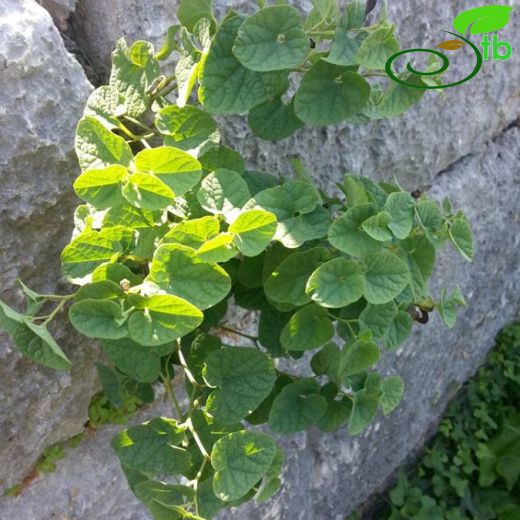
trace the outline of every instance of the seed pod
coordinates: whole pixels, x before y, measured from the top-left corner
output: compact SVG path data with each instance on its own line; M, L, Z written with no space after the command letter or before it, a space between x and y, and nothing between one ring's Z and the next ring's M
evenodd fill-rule
M407 311L414 321L415 321L422 324L427 324L429 320L429 313L423 309L422 309L417 305L410 305L407 310Z
M316 47L316 43L311 37L310 40L310 47L311 49L315 49Z

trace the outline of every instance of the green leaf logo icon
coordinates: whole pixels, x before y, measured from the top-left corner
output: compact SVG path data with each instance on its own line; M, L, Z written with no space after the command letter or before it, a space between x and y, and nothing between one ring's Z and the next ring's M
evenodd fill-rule
M463 34L469 29L471 34L481 34L498 31L507 25L513 7L500 5L493 5L474 8L460 13L455 19L453 24L456 31Z

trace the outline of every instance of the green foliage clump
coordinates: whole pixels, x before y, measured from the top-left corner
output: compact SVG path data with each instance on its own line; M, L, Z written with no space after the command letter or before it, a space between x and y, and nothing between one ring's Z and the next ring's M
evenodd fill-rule
M71 324L84 336L98 340L108 363L96 365L104 393L90 408L95 424L123 417L138 404L153 401L153 383L162 382L176 418L157 417L123 431L111 442L135 495L147 505L154 519L211 518L221 509L252 499L266 500L280 488L283 454L270 435L245 428L266 423L274 433L294 433L315 425L326 432L346 426L351 436L361 433L379 412L389 415L403 397L404 383L399 376L382 377L375 368L382 355L399 347L410 334L414 322L425 323L436 308L449 328L455 324L457 308L466 304L458 289L433 296L428 285L439 249L449 242L469 261L474 255L469 221L446 200L441 205L422 194L411 194L395 183L377 182L362 176L347 173L337 195L318 190L298 160L292 180L247 169L240 154L220 142L220 130L212 114L249 112L249 124L259 136L270 139L284 138L301 126L357 122L399 114L419 99L417 93L393 83L386 89L368 83L399 45L385 15L373 26L365 27L365 2L351 0L341 17L335 1L319 1L305 20L291 7L279 5L263 8L249 18L231 12L217 24L208 0L181 3L179 15L183 27L173 27L158 54L148 42L117 43L109 85L98 88L89 99L76 133L76 150L82 172L73 185L83 203L75 212L73 237L61 255L64 277L79 288L71 295L39 295L22 284L28 307L22 314L0 302L0 323L24 354L49 368L68 369L71 363L46 329L58 312L67 307ZM224 318L229 301L259 316L257 334L231 329ZM281 371L278 360L299 358L311 351L310 369L303 375ZM179 55L173 76L161 75L159 62L174 51ZM300 82L293 100L283 100L291 71ZM244 339L242 346L225 345L221 336L231 331ZM187 404L176 396L173 379L184 383ZM198 103L187 104L198 81ZM53 302L56 307L46 315L40 310Z
M397 485L390 493L391 510L381 515L380 519L403 520L407 519L420 520L518 520L520 516L520 323L505 329L498 335L496 348L490 354L487 362L466 386L462 394L451 403L435 437L430 443L418 468L409 475L401 474Z

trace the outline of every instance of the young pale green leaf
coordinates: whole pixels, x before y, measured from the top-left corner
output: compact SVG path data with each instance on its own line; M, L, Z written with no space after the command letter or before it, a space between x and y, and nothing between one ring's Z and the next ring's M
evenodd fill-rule
M118 164L124 166L129 166L133 158L132 152L129 146L123 138L113 133L105 127L102 123L90 116L85 116L80 121L77 127L75 145L80 166L82 171L90 169L102 169L108 166Z
M380 212L364 221L362 224L362 228L369 236L375 240L382 242L388 241L392 239L392 234L389 229L389 225L391 221L391 215L386 212Z
M123 340L115 341L106 340L102 341L103 350L107 356L115 365L120 371L137 381L143 383L152 383L158 379L160 372L160 359L153 350L142 346L127 339Z
M118 128L118 116L127 113L127 109L124 96L113 86L105 85L94 90L88 99L85 107L83 115L96 119L109 129Z
M128 329L131 339L141 345L150 346L156 346L171 342L193 331L202 323L203 315L199 309L184 299L168 294L160 294L147 297L135 296L129 301L137 310L132 313L128 321Z
M474 246L471 228L466 218L462 216L458 216L453 222L450 227L449 232L450 239L455 247L466 260L470 262L473 260L474 254Z
M127 229L119 227L114 227L96 231L87 230L79 235L69 244L64 249L61 256L63 273L70 282L81 284L85 278L89 278L94 269L100 265L123 253L131 241L133 233Z
M158 178L153 175L146 173L134 173L129 177L128 182L123 189L123 193L128 202L138 208L146 210L159 210L165 208L173 203L175 196L174 192L163 182Z
M201 178L202 170L201 164L193 156L182 150L169 146L165 146L156 148L143 150L136 155L135 160L135 168L140 172L152 174L158 178L172 190L176 196L181 196L198 184Z
M233 234L235 243L241 252L246 256L253 257L259 255L268 246L275 234L277 227L277 221L274 214L261 210L251 210L241 213L233 223L229 226L229 232Z
M128 330L123 315L121 305L109 300L102 300L86 299L72 305L69 310L69 318L71 323L79 332L88 337L104 339L118 339L128 336Z
M77 302L87 299L102 300L114 300L125 296L123 291L118 283L108 280L101 281L94 281L80 287L73 300Z
M306 285L306 292L315 302L324 307L333 308L339 308L344 307L360 299L363 295L365 282L363 269L360 265L353 261L343 257L328 261L321 265L318 269L313 272Z
M37 363L44 366L58 370L68 370L72 367L70 361L43 325L36 325L28 319L0 301L0 328L7 332L20 352Z
M365 259L367 267L366 271L364 296L369 303L378 304L383 304L392 300L402 292L409 282L410 274L407 266L396 254L385 252L368 255Z
M287 86L287 71L261 73L243 67L233 54L232 50L239 29L244 19L238 16L233 16L223 21L213 39L199 75L200 86L199 93L199 98L208 112L213 113L242 113L284 91Z
M178 447L184 437L184 428L178 425L175 420L157 417L150 421L140 425L130 427L114 437L111 444L122 464L128 467L150 475L177 475L185 472L190 467L191 457L188 451Z
M317 305L312 303L299 310L292 316L287 324L282 331L280 341L282 345L286 350L295 351L304 351L318 348L331 340L334 334L334 328L328 316L327 310Z
M376 344L372 341L359 340L347 347L343 352L340 359L338 370L339 377L343 378L362 373L376 364L380 357L380 351Z
M197 249L197 255L203 260L210 263L223 263L238 255L239 251L235 246L233 234L223 233L210 239Z
M179 49L176 38L179 31L181 27L178 23L170 26L167 31L167 34L164 40L160 50L155 54L155 59L160 60L166 60L174 51L178 51Z
M382 393L381 404L384 416L389 415L398 405L402 399L405 387L404 382L400 376L392 376L383 380L382 387Z
M269 424L273 431L277 433L292 433L304 430L318 421L323 417L327 409L327 402L325 398L319 394L320 387L317 381L310 379L303 379L285 386L274 400L269 416Z
M276 141L284 139L295 133L299 129L305 125L296 115L294 111L294 100L287 104L280 97L276 97L252 108L249 113L248 120L249 125L256 136L269 141Z
M399 42L394 34L395 30L395 25L384 24L379 28L372 32L364 39L360 45L356 55L356 63L365 68L373 70L384 70L386 63L390 57L399 51L400 47Z
M194 150L209 141L218 142L220 135L215 120L208 114L196 107L189 105L183 107L179 107L175 105L168 105L159 111L156 117L155 124L158 130L163 134L168 137L168 144L174 147L184 150Z
M252 489L254 485L266 475L272 464L277 452L277 447L272 437L262 433L241 431L228 434L217 441L214 446L211 453L211 463L216 472L213 481L213 489L218 498L227 502L241 499Z
M189 31L193 31L196 24L200 19L205 18L212 21L213 25L215 23L213 15L213 0L181 0L177 12L177 16L182 25L186 27Z
M298 91L295 97L295 112L298 118L311 126L318 126L338 124L350 117L362 111L369 99L370 93L370 86L362 76L345 68L322 61L318 61L303 77Z
M275 5L261 10L246 19L239 28L233 48L233 53L243 66L252 70L263 72L291 69L298 67L304 60L309 50L309 40L303 29L303 23L300 13L293 7L285 5Z
M406 192L394 192L389 195L384 206L384 211L391 216L391 220L388 225L388 227L396 238L402 240L407 238L411 231L413 226L414 206L414 201L410 194Z
M125 265L112 263L103 263L92 272L92 282L96 282L108 280L120 285L123 280L129 281L131 287L136 285L140 285L143 279L136 275L127 267Z
M178 60L175 66L175 77L177 81L177 95L178 93L177 104L180 107L185 107L189 100L198 78L201 68L202 53L194 46L191 38L186 28L182 27L180 31L180 47Z
M211 216L206 216L198 219L189 220L185 220L175 224L172 228L161 240L161 244L176 243L190 247L197 248L201 246L211 239L217 236L220 230L219 220Z
M115 88L120 93L124 100L124 115L135 118L139 118L146 111L150 104L150 97L149 90L159 74L159 62L155 59L153 46L149 42L137 41L129 49L123 38L116 42L116 48L112 54L112 69L109 82L111 87Z
M288 218L281 222L279 222L274 239L280 242L286 247L292 249L298 248L306 242L322 238L326 236L331 224L331 218L330 211L319 205L315 210L310 213L303 214Z
M355 394L353 408L350 417L348 428L349 434L353 436L360 434L368 425L376 415L379 404L379 397L370 393L365 390L361 390Z
M219 388L212 391L206 405L208 412L221 422L227 424L240 421L253 412L270 393L274 386L276 378L273 362L267 355L252 348L236 347L230 347L213 352L206 358L203 376L208 385Z
M287 257L272 272L265 282L264 289L267 296L272 300L279 303L287 303L299 306L303 305L311 301L309 297L306 293L306 285L309 278L314 271L323 263L331 259L331 254L326 248L313 248L306 251L294 253Z
M230 170L220 169L205 177L197 194L197 197L202 207L212 214L223 214L228 221L232 221L237 217L240 212L240 208L247 202L250 196L249 190L246 183L239 174Z
M301 246L305 241L323 237L330 222L329 212L319 205L320 197L318 192L309 182L299 181L288 181L282 185L267 189L258 193L244 206L244 210L255 209L263 209L274 214L278 221L278 227L274 238L290 248L295 248Z
M81 174L75 181L73 186L75 191L79 198L91 204L98 209L106 209L124 204L125 200L122 191L123 182L127 179L128 173L125 167L118 165L114 165L98 170L88 170Z
M366 233L362 227L363 222L376 214L375 208L373 204L363 204L349 209L346 213L333 223L330 228L328 237L331 244L342 252L355 256L360 256L377 251L381 248L381 244Z
M150 267L150 273L146 280L155 284L169 293L173 294L185 299L197 307L203 310L213 306L225 298L231 287L231 280L228 274L219 266L205 262L198 257L196 251L188 247L177 244L166 244L157 249Z
M260 208L275 214L280 223L297 215L306 214L313 212L319 204L320 200L319 194L315 188L307 182L290 180L282 184L282 185L267 189L257 194L246 205L244 209L249 209Z

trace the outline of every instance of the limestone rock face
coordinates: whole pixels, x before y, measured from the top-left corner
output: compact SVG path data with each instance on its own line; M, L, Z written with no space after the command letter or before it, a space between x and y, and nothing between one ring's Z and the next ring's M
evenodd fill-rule
M52 16L54 21L60 30L67 30L67 21L70 15L74 12L76 4L76 0L37 0Z
M441 256L435 277L435 289L459 284L469 306L462 312L455 330L447 331L437 316L426 326L417 326L414 335L396 354L386 354L382 369L385 375L398 374L404 377L406 385L405 399L390 417L377 420L361 437L350 438L344 430L331 435L314 430L281 439L287 460L282 491L269 502L261 505L248 505L220 516L228 520L341 520L371 495L383 490L397 468L419 449L438 420L448 400L483 361L496 333L505 324L517 318L520 305L520 265L518 261L520 210L520 128L513 127L483 147L480 153L462 159L433 181L431 195L440 199L449 194L458 208L464 208L476 231L476 260L469 268L456 254L446 251ZM128 489L126 481L107 443L118 427L109 427L84 443L66 459L58 462L57 473L39 478L18 500L6 500L0 507L0 516L39 520L66 518L70 520L96 520L104 517L119 520L145 520L149 517ZM159 400L156 410L146 411L147 416L169 412Z
M281 440L286 449L287 464L282 492L263 506L247 506L223 516L227 519L278 520L341 520L367 498L384 488L397 468L423 444L455 390L482 362L499 328L517 317L520 306L520 265L517 258L520 244L520 130L514 123L520 112L520 55L517 51L509 61L485 62L481 73L469 83L437 94L427 93L421 102L402 118L359 126L301 130L290 139L276 143L261 142L252 135L243 117L222 118L226 141L243 153L251 167L281 174L289 173L288 155L299 155L321 186L331 189L347 170L382 179L397 178L406 189L428 188L433 197L449 195L471 220L476 234L476 260L470 266L448 250L441 255L434 288L459 286L469 302L454 330L447 331L437 318L425 327L420 327L402 349L385 357L383 371L404 376L407 388L405 400L391 417L379 420L360 437L349 438L344 430L328 436L314 430ZM1 12L11 14L0 18L0 219L0 297L12 302L20 301L12 283L18 275L41 291L52 291L59 276L58 253L68 237L74 200L69 186L77 172L72 148L73 130L89 90L81 69L65 51L48 15L31 0L0 0ZM0 412L0 433L6 441L0 449L0 482L3 487L20 478L47 444L74 432L83 419L93 385L92 366L84 340L73 337L64 343L76 366L71 376L55 374L23 360L3 341L0 351L0 393L5 397ZM0 517L39 520L66 518L70 520L146 520L148 516L132 496L107 442L117 427L100 432L58 465L57 473L37 480L19 499L6 499L0 503ZM72 24L82 51L100 74L107 76L112 48L117 38L162 40L169 25L175 22L176 2L164 0L78 0ZM472 1L433 2L422 0L389 1L390 18L398 23L402 48L433 48L444 39L456 14L475 5ZM472 64L471 55L462 50L454 54L447 78L463 78ZM227 6L249 11L257 4L254 0L214 1L220 13ZM516 12L500 36L512 42L520 29L520 15ZM293 1L293 5L308 11L310 1Z
M66 51L60 36L47 12L32 0L0 0L0 185L0 298L13 304L21 304L21 295L15 288L16 279L21 278L30 286L43 293L53 293L60 276L59 254L71 233L71 219L75 201L70 185L77 174L76 159L73 149L74 129L91 88L78 64ZM80 430L85 419L86 407L95 384L92 364L84 341L70 335L65 341L66 349L76 363L71 374L44 369L21 357L4 334L0 333L0 394L2 398L0 409L0 491L25 475L45 447Z

